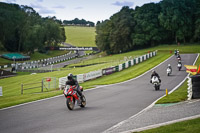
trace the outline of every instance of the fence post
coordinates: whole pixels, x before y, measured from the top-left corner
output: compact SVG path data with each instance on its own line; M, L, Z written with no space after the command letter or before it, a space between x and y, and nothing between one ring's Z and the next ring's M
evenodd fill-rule
M42 79L42 81L41 92L43 92L43 80L45 79Z
M21 84L21 94L23 94L23 84Z

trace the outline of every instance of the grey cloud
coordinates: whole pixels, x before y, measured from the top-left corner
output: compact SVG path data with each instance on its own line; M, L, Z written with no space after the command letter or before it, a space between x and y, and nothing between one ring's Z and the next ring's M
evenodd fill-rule
M39 4L35 4L31 3L30 6L33 8L39 8L37 9L45 8Z
M76 9L83 9L83 7L75 7L77 8L73 8Z
M41 14L55 14L57 13L53 10L50 10L46 8L41 8L38 12Z
M47 9L49 8L44 7L41 5L36 3L36 4L31 3L30 6L35 9L38 9L38 12L41 14L54 14L57 13L53 10Z
M37 2L43 2L43 0L37 0Z
M57 8L64 9L66 7L64 6L61 5L52 7L53 8Z
M17 1L15 0L6 0L6 3L15 3Z
M112 5L119 6L127 6L131 7L135 4L132 2L127 1L121 2L117 1L114 3L112 3Z

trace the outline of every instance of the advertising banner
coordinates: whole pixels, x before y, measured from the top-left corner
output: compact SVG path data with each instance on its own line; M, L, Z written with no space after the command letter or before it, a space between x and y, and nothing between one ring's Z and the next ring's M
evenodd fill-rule
M115 67L109 67L111 68L107 68L102 70L103 74L103 75L107 75L111 74L115 72Z
M103 76L102 75L102 70L96 70L98 71L94 71L84 74L83 77L84 81L90 80L95 78Z
M78 83L80 83L84 82L84 77L83 79L84 75L83 74L79 74L78 73L77 78Z

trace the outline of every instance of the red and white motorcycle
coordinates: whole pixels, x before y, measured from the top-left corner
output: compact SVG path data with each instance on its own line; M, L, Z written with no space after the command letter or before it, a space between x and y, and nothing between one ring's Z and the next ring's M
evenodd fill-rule
M82 95L82 101L81 99L77 92L75 88L77 87L75 86L71 86L67 85L64 90L64 93L63 91L65 98L66 96L66 104L69 110L73 110L75 105L77 104L78 106L82 107L82 108L86 106L86 99L84 95L82 93L83 97ZM83 87L81 85L80 87L81 91L83 91Z

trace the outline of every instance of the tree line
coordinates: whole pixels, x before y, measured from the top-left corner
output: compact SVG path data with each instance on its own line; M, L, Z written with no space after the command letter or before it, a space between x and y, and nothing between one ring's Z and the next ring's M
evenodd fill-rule
M65 25L74 25L87 26L93 27L96 25L94 23L90 21L86 21L85 19L80 19L76 18L73 20L64 20L63 23Z
M59 43L63 42L66 40L64 27L63 28L55 17L50 17L42 18L33 8L26 6L20 6L16 4L9 4L0 2L0 50L5 50L13 52L22 52L30 54L35 52L33 50L44 51L46 46L55 46Z
M96 45L102 50L107 52L107 54L114 54L118 53L125 52L136 49L149 47L154 46L160 44L187 43L191 43L200 42L200 0L163 0L158 3L152 3L144 4L143 6L132 9L128 7L124 7L118 12L110 17L111 18L102 22L98 21L96 27Z

